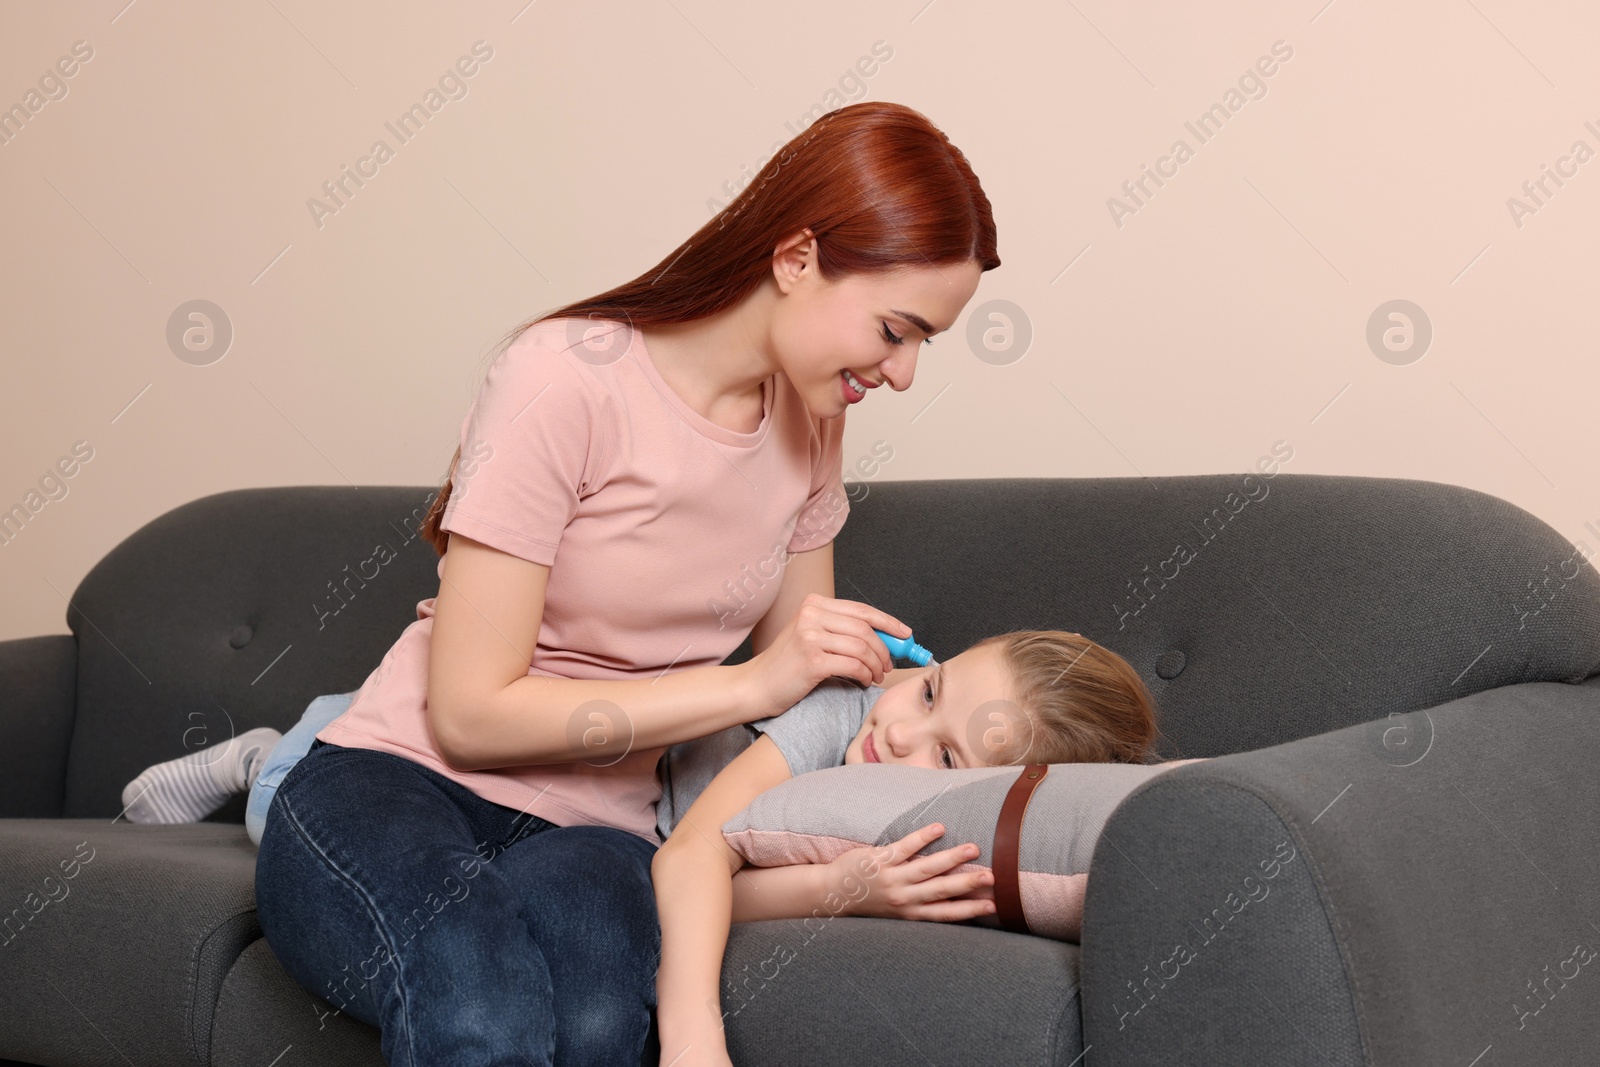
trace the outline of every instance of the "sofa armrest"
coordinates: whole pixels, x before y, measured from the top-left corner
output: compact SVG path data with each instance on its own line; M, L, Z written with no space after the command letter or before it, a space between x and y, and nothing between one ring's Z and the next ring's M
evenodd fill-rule
M1579 1062L1593 1055L1600 981L1600 849L1600 683L1600 676L1578 685L1544 681L1489 690L1433 708L1176 769L1131 793L1109 820L1094 857L1085 901L1081 973L1085 1045L1096 1064L1470 1064L1493 1046L1497 1063Z
M0 641L0 818L61 817L68 756L75 716L77 644L73 635L48 635Z

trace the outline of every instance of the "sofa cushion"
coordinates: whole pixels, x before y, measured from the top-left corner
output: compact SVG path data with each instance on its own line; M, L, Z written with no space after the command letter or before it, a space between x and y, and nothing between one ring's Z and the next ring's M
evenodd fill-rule
M263 937L245 948L224 980L213 1026L210 1067L260 1067L292 1049L279 1063L301 1066L324 1063L344 1067L384 1067L379 1030L340 1012L336 1006L306 991L282 968Z
M930 1064L1084 1065L1079 986L1079 945L963 924L830 915L821 908L810 917L734 924L720 977L728 1049L735 1064L805 1065L809 1067L926 1067Z
M240 826L223 824L141 825L97 819L48 820L6 819L0 821L0 1000L7 1024L0 1024L0 1057L41 1064L94 1063L208 1064L212 1019L222 981L244 947L261 936L254 905L255 849Z
M836 916L821 909L805 920L777 920L735 924L730 931L721 974L722 1002L729 1051L737 1064L805 1064L809 1067L927 1067L928 1063L999 1063L1065 1067L1083 1061L1078 945L961 925ZM213 1067L259 1067L277 1060L279 1067L380 1067L380 1033L300 988L282 969L263 939L245 949L224 983L212 1036ZM640 1067L654 1067L660 1056L653 1028Z

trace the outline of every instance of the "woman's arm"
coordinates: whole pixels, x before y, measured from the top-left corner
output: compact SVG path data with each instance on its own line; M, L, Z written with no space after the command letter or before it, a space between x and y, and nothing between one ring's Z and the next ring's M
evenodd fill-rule
M684 1062L699 1062L696 1052L726 1055L720 996L722 964L732 917L732 879L744 861L725 841L721 827L762 792L792 777L786 760L774 742L763 734L715 777L688 810L652 860L652 875L661 930L661 956L657 976L657 1019L663 1064L690 1050Z
M443 562L440 589L435 605L427 675L425 715L442 757L458 771L581 761L608 766L631 753L711 735L734 725L780 714L806 693L791 680L775 692L761 673L768 665L758 659L672 671L637 680L570 679L528 673L543 616L550 569L452 532ZM785 651L790 661L822 631L831 632L848 617L889 627L891 618L869 606L831 600L824 606L829 625L815 621ZM763 639L772 644L795 624L800 610L786 592L769 625L764 618ZM827 553L820 547L792 564L796 587ZM793 676L795 664L785 660L778 674ZM798 598L802 603L815 590L805 589Z
M524 560L458 534L450 532L435 609L428 667L426 716L443 758L458 771L576 761L613 762L626 754L700 737L783 710L762 707L749 681L747 663L699 667L634 681L556 678L528 673L543 615L550 567Z
M833 550L833 541L808 551L792 554L784 567L779 591L766 613L754 624L750 635L752 655L759 654L768 647L788 622L796 616L806 596L813 592L828 598L835 597Z

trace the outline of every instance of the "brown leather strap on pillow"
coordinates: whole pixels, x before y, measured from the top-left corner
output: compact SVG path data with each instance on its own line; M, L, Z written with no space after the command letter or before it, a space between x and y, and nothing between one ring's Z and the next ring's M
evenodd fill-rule
M995 832L993 852L994 896L997 917L1006 931L1030 934L1022 906L1019 879L1021 833L1025 812L1034 790L1048 772L1048 764L1039 763L1025 766L1009 790L1002 805Z

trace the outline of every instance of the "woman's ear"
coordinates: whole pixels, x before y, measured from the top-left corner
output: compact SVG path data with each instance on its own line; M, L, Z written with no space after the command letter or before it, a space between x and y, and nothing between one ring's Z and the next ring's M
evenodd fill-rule
M815 259L817 243L813 233L809 227L791 235L776 246L773 257L774 278L781 292L787 295L798 282L808 267L815 273L816 267Z

